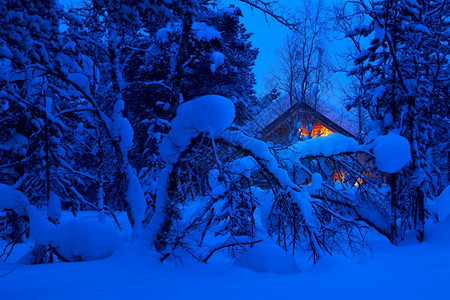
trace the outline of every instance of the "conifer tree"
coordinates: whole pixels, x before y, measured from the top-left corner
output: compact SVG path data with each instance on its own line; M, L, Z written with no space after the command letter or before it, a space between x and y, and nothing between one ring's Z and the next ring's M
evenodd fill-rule
M386 134L393 131L407 138L411 145L412 161L409 167L401 172L389 175L391 194L392 242L397 243L407 229L414 228L417 232L417 239L422 242L424 235L424 224L427 214L426 203L434 198L443 187L435 186L435 178L439 173L432 157L438 153L432 144L439 138L434 128L442 128L449 125L441 118L449 87L448 80L449 73L448 64L448 38L443 34L448 26L448 1L395 1L387 0L375 2L356 1L356 10L367 17L368 23L347 32L348 37L363 36L371 40L368 49L360 49L355 59L355 68L349 73L365 79L365 94L354 103L354 105L362 104L368 111L372 120L377 121L379 134ZM440 120L440 126L433 120Z

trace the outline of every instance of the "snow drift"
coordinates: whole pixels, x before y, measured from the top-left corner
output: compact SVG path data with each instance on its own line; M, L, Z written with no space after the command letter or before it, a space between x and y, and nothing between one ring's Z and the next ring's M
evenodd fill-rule
M265 240L251 248L235 262L235 265L261 273L269 273L288 274L299 273L300 271L292 255L282 249L270 240Z

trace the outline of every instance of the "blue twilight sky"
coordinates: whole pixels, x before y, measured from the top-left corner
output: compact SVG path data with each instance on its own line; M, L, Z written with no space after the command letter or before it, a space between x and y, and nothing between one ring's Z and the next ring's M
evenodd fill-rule
M254 46L259 49L259 53L254 70L256 76L257 84L255 88L258 94L265 92L264 79L270 77L270 73L272 69L276 70L277 60L277 52L280 48L284 39L289 32L287 28L269 17L266 18L262 12L251 7L237 0L223 0L224 5L233 4L241 8L244 16L241 20L244 24L248 31L253 33L251 40ZM331 36L330 37L333 41L330 53L332 61L335 61L337 55L346 51L347 45L346 41L335 39ZM334 84L333 92L336 97L340 94L339 87L347 82L346 75L342 73L333 75L333 80ZM280 4L290 9L290 13L295 13L302 0L277 0ZM342 2L341 0L321 0L325 7L329 7ZM330 32L330 35L336 35L336 32Z
M240 7L244 16L241 20L245 26L248 32L254 33L251 39L254 46L259 49L259 54L256 61L254 69L257 82L256 90L258 94L264 90L264 79L270 76L271 69L276 66L277 58L276 53L280 48L284 39L289 32L288 29L271 18L266 16L260 11L252 8L238 1L232 0L224 0L225 3L233 4ZM280 0L279 2L284 6L288 7L293 11L294 11L300 0Z

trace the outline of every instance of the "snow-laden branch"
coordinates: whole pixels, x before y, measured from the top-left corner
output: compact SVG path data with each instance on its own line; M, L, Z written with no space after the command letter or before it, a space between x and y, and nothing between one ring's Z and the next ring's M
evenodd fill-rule
M293 182L289 176L288 172L284 169L280 167L276 157L271 153L269 148L265 142L249 137L241 132L228 130L220 136L223 140L238 148L241 148L251 153L251 154L261 166L273 176L283 191L287 194L290 201L298 206L303 217L307 231L311 240L311 245L315 254L322 256L321 248L317 242L315 228L318 221L313 212L312 200L308 192Z
M71 86L87 100L92 107L93 112L101 122L106 131L108 137L112 142L124 180L127 184L124 194L125 202L129 207L130 214L129 219L132 226L141 224L144 217L144 209L145 201L141 187L134 171L129 164L128 157L128 151L130 148L130 135L132 140L131 126L128 121L122 116L123 106L123 101L118 101L115 106L115 111L112 119L107 116L102 110L100 106L90 91L87 77L81 74L75 73L64 73L53 70L49 70L42 66L38 66L38 69L58 78L67 84ZM132 193L129 189L133 189Z
M158 150L166 166L161 171L158 178L158 186L156 196L155 210L152 216L146 216L148 224L146 226L151 232L151 239L156 243L157 234L164 230L164 225L167 221L167 210L170 200L167 193L170 176L174 170L174 167L178 161L181 155L188 147L193 139L202 133L208 133L217 136L229 127L234 119L235 113L234 105L229 99L219 96L213 95L209 95L181 104L178 109L177 115L172 122L171 130L163 139Z

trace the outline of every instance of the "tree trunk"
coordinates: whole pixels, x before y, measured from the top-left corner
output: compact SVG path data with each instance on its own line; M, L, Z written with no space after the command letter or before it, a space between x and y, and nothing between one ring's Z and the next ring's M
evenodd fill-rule
M417 221L416 226L417 234L416 232L416 237L419 242L423 242L424 238L425 213L425 200L424 193L422 190L420 186L417 188L416 199L417 215L416 217Z
M389 182L391 189L391 219L392 217L391 224L391 231L390 240L392 244L397 245L398 245L398 230L399 230L397 222L398 217L397 204L398 199L397 198L398 194L397 187L398 174L394 173L395 174L390 175Z

